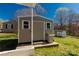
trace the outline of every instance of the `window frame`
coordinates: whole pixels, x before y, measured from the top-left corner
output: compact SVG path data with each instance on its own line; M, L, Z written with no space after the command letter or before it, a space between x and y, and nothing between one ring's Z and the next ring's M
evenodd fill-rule
M30 29L30 21L28 20L22 20L22 29ZM28 28L24 28L24 23L25 21L28 22Z
M51 30L51 26L51 22L46 22L46 30ZM49 23L50 24L50 28L47 27L47 23Z
M10 24L10 28L13 29L14 28L13 24Z

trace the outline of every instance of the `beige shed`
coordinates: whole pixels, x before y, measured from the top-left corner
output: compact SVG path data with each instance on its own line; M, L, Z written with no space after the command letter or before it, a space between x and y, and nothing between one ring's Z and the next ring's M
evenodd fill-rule
M49 34L47 35L52 34L53 34L53 24L52 20L49 19L45 17L38 15L34 15L33 18L33 28L31 28L32 24L31 26L31 16L19 16L18 19L18 42L21 43L25 43L23 42L27 43L25 42L31 42L31 38L32 40L31 35L31 29L33 29L33 41L45 41L46 39L46 34Z

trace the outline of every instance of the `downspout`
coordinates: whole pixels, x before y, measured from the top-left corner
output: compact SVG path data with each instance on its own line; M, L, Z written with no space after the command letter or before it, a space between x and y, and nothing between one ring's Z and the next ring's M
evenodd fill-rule
M18 19L18 43L20 43L19 40L20 39L19 36L20 32L19 21L19 17L17 17Z
M31 8L31 45L33 45L33 8Z

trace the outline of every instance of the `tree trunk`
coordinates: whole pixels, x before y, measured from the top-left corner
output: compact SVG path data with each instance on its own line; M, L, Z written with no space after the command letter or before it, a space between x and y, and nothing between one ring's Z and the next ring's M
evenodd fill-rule
M63 30L63 18L61 16L60 21L60 30Z

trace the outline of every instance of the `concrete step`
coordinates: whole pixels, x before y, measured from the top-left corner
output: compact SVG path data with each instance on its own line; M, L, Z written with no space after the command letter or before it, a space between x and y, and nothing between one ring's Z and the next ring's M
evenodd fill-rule
M52 47L60 45L59 44L55 42L51 43L46 43L48 44L41 42L35 42L34 45L23 45L19 46L14 50L12 50L0 52L0 56L30 56L34 54L34 48L38 48L47 47Z
M43 44L38 45L34 45L35 49L36 48L48 47L59 46L59 44L55 42L51 43Z

